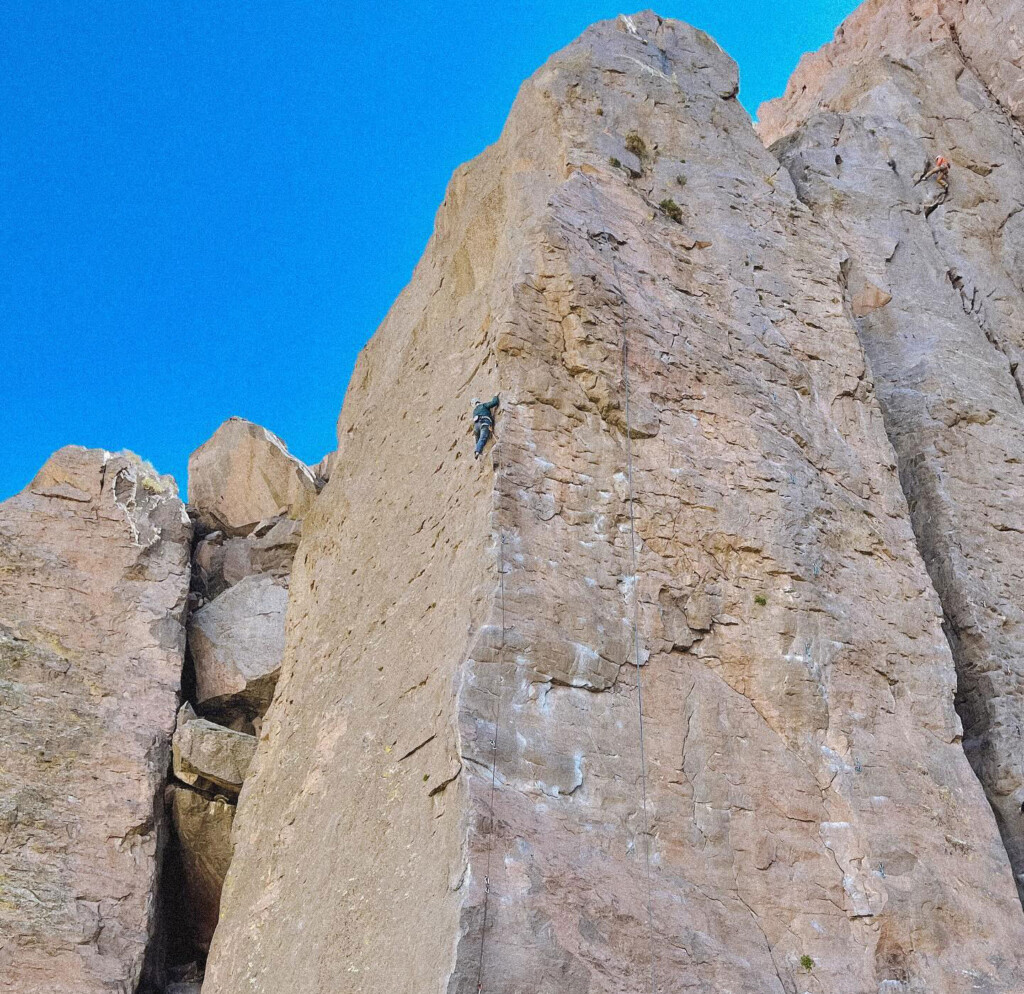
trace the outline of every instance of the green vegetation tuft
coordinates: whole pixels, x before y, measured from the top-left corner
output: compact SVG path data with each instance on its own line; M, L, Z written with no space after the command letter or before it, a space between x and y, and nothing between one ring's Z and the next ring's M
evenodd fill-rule
M625 141L625 148L630 152L642 160L646 158L648 153L646 143L637 131L632 131L627 134Z
M609 164L614 168L620 168L622 164L620 160L616 157L609 157Z
M757 605L761 606L765 606L767 603L767 598L763 595L759 595L761 594L755 596L754 600Z
M803 969L807 971L812 970L815 964L813 959L806 954L801 956L800 960L800 964Z
M677 223L682 223L682 210L678 204L671 198L666 198L661 201L659 205L662 211L670 218Z
M682 174L676 176L676 181L679 186L685 186L687 182L687 178Z

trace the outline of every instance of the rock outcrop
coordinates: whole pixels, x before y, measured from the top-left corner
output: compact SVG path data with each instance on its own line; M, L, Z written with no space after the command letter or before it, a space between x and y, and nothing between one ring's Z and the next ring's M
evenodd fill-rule
M289 577L302 528L301 517L323 481L313 484L313 472L288 454L283 442L260 427L233 417L190 459L191 510L200 536L194 547L184 695L173 740L173 780L165 796L174 831L166 855L163 926L155 958L160 964L158 987L168 994L178 984L200 983L206 954L217 923L221 889L232 854L231 830L237 798L251 765L262 720L273 695L282 660Z
M203 601L212 600L230 587L249 576L260 574L283 578L290 575L291 566L301 535L301 521L285 517L275 517L262 522L247 536L233 537L217 531L208 534L197 543L193 561L193 586Z
M209 530L221 530L231 534L249 533L261 520L282 514L300 520L308 511L318 491L312 471L289 453L281 439L260 426L235 416L224 423L207 442L193 453L189 461L189 507L198 524Z
M917 544L850 302L851 286L864 320L890 313L899 296L875 270L851 271L845 242L799 198L787 170L759 143L737 99L737 69L705 34L645 13L594 26L523 85L500 141L454 175L423 261L357 365L343 409L332 481L302 525L282 674L234 824L235 847L203 990L208 994L476 992L618 992L655 986L662 991L1008 994L1024 989L1023 915L995 820L962 748L954 666L937 597ZM467 438L470 398L501 391L492 456L474 463Z
M867 4L839 30L835 43L803 61L785 97L761 110L762 126L793 177L800 199L838 234L847 252L846 287L882 405L920 548L943 605L946 630L958 667L958 708L964 724L964 746L991 802L1024 895L1024 609L1022 599L1024 460L1024 139L1018 126L1024 98L1021 63L1024 2L992 4L889 2ZM949 188L918 178L937 154L951 161ZM857 309L867 287L881 296L876 307Z
M191 526L172 482L132 454L68 447L56 452L25 491L0 505L0 770L0 990L22 994L135 994L154 921L160 836L163 829L161 796L168 766L183 660Z

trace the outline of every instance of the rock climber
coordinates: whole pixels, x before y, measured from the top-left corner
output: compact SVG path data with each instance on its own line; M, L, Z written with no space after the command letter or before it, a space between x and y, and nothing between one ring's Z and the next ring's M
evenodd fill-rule
M484 403L477 398L473 398L473 429L476 442L473 458L478 459L491 435L494 424L493 413L499 404L499 397L497 394L491 401Z
M948 189L950 163L942 156L940 155L935 158L935 164L918 178L915 184L922 182L934 176L938 184L944 191Z

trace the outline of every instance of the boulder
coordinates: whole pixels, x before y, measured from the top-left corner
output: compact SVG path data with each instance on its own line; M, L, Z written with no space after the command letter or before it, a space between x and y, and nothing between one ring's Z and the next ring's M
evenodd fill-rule
M237 713L249 720L264 713L271 700L282 661L288 589L272 576L255 575L244 578L191 616L188 628L189 650L195 667L196 699L202 713L214 716Z
M279 517L259 524L252 532L250 538L250 561L255 572L284 576L288 575L302 535L302 522L293 518Z
M235 794L240 790L256 748L256 740L254 736L222 726L196 716L190 705L185 704L179 713L178 724L172 741L173 769L175 776L186 784L212 788L221 788Z
M299 520L308 512L317 493L314 477L309 468L289 453L281 439L258 425L234 416L220 426L211 438L192 454L189 461L189 504L192 515L200 526L208 530L221 530L232 535L246 534L261 520L282 514Z
M236 537L227 535L222 531L218 530L208 534L197 542L193 554L193 568L192 587L200 594L203 601L210 601L241 580L255 572L251 560L251 543L247 537Z
M236 807L223 797L209 797L203 793L178 785L170 785L168 792L181 871L182 896L188 920L178 923L187 930L187 939L197 951L202 952L208 948L217 924L222 886L232 857L231 830Z
M71 447L57 451L23 492L0 505L0 933L0 989L11 994L107 994L134 991L139 983L147 943L153 930L160 833L164 824L161 794L166 777L183 664L191 527L173 481L133 454Z
M204 536L196 545L193 558L193 588L199 592L205 600L212 600L247 576L264 573L280 577L288 576L301 534L301 522L291 518L279 516L257 524L248 536L230 536L219 530Z

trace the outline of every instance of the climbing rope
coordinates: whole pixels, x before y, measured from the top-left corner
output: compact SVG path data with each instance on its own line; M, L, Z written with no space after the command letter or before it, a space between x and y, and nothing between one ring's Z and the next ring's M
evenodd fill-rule
M483 992L483 969L489 904L491 857L494 846L495 825L496 766L501 703L504 683L504 657L506 632L505 596L504 585L506 536L502 530L500 537L498 564L499 570L499 596L501 627L498 662L499 670L499 688L495 703L494 724L491 755L491 780L489 805L490 811L490 826L485 868L483 912L482 916L477 993ZM494 449L497 449L499 443L495 435ZM502 465L499 460L499 476Z
M650 968L650 989L653 994L657 992L655 965L655 945L648 817L647 783L643 707L643 685L640 655L639 618L639 597L636 546L632 448L630 429L630 385L628 369L628 341L625 317L625 301L617 264L613 255L612 262L619 297L623 307L622 334L622 372L624 388L628 494L631 572L633 580L633 599L632 622L633 650L637 684L642 828L646 878L649 958Z

